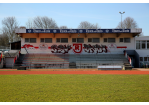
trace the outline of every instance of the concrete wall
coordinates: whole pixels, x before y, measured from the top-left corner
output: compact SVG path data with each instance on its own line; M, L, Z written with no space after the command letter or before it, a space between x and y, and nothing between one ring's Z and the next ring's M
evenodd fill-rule
M9 68L14 66L14 58L6 57L5 56L6 67L10 67Z

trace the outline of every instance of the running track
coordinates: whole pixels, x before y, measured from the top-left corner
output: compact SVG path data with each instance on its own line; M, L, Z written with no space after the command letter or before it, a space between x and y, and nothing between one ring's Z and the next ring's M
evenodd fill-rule
M0 75L10 75L25 74L149 74L149 71L0 71Z

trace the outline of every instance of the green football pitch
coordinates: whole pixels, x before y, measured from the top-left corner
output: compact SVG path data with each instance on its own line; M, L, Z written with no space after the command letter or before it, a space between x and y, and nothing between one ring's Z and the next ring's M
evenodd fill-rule
M55 74L46 75L48 74L44 75L0 75L0 102L148 102L149 100L149 75L97 75L87 75L79 74L81 75Z

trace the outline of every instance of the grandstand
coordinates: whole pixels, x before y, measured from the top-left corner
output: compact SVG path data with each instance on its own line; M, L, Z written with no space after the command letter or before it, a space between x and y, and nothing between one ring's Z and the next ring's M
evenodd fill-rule
M22 67L26 67L26 69L68 69L73 68L78 69L82 68L85 69L96 68L100 65L101 67L102 65L107 66L112 65L110 66L118 65L122 67L116 70L128 69L132 69L132 68L129 63L127 58L122 54L116 54L118 55L112 54L100 54L100 55L84 54L80 55L82 54L77 55L71 54L64 55L60 54L59 55L57 54L25 54L22 58L21 65L18 66ZM110 69L112 70L117 68L109 68L110 71ZM106 70L106 68L105 68L101 70ZM16 65L14 66L17 66L17 62ZM125 65L128 64L130 65Z
M9 64L6 62L7 65L12 65L12 68L23 69L68 69L72 68L78 69L82 68L84 69L95 68L99 70L119 70L126 69L124 70L132 69L132 67L138 68L142 62L149 63L149 51L146 49L149 49L149 36L143 37L137 37L142 31L142 29L26 29L25 27L21 28L21 27L16 29L16 34L21 37L21 47L20 49L19 56L17 52L16 57L12 57L12 62Z

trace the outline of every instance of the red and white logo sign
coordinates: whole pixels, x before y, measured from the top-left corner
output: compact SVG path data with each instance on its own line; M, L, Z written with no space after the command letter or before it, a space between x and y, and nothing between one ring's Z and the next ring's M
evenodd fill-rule
M111 49L116 49L117 48L116 44L111 43L111 44L108 45L108 48Z
M40 44L39 46L40 50L44 50L48 49L48 45L46 44Z
M73 44L73 52L76 53L81 53L82 51L82 44Z

